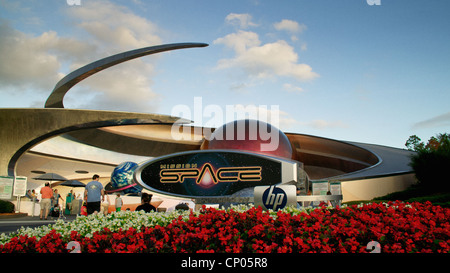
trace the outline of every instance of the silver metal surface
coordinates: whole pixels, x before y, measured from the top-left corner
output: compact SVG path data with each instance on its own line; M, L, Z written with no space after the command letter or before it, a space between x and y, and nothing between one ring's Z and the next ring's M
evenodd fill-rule
M235 203L255 203L255 197L208 197L206 198L197 198L193 199L195 203L200 204L212 204ZM343 199L343 195L310 195L306 196L297 196L296 198L297 202L320 201L339 201Z
M296 197L296 185L278 185L276 186L260 186L254 187L254 203L255 207L261 206L264 209L273 209L275 210L279 207L283 208L289 206L297 206ZM267 194L265 199L264 196L265 192Z

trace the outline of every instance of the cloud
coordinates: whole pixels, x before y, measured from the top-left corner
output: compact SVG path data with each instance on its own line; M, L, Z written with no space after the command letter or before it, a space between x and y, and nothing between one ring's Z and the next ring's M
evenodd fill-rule
M261 44L257 33L246 31L240 30L236 33L231 33L224 37L216 39L213 43L216 44L223 44L229 48L233 49L237 53L235 54L241 55L246 53L250 48L257 47Z
M81 6L74 8L68 8L66 14L71 21L73 27L69 31L75 33L68 38L54 31L48 31L38 35L30 35L14 29L5 21L0 21L0 69L0 85L2 91L21 93L29 91L50 93L54 86L63 76L76 69L96 60L121 52L162 43L158 26L148 20L133 13L125 7L106 1L85 1ZM86 79L71 90L66 97L64 103L69 108L81 108L149 112L155 111L159 101L159 97L151 88L152 83L151 78L155 75L154 62L157 58L153 57L147 59L143 58L134 60L108 69Z
M297 34L302 32L307 29L306 25L302 24L299 24L298 22L290 20L284 19L283 20L279 22L274 24L275 29L281 31L286 31L292 34Z
M83 5L78 8L69 10L69 15L74 18L77 26L89 33L91 37L95 39L93 42L105 48L121 51L129 49L139 48L155 44L161 44L162 40L158 35L159 29L157 25L148 20L133 13L125 7L117 5L108 1L86 1Z
M295 86L289 83L285 83L284 85L283 83L283 88L287 91L293 93L301 93L305 91L300 87Z
M415 129L435 128L440 127L446 127L450 126L450 112L448 112L423 121L418 122L414 124L413 124L412 128Z
M125 63L116 68L111 68L88 78L79 84L81 88L68 93L65 100L70 100L70 103L78 107L92 109L140 112L152 112L157 110L161 97L150 88L152 83L148 76L154 74L152 66L140 61L132 61L129 63ZM88 99L79 99L81 98L90 98Z
M217 68L221 69L234 68L240 68L249 76L263 79L278 76L290 77L301 81L312 80L319 76L317 73L313 72L311 67L306 64L298 63L298 55L290 45L286 41L281 40L271 43L262 44L257 33L240 30L236 33L233 33L221 38L215 39L214 44L222 44L235 51L235 57L228 59L222 59L218 61Z
M252 16L249 14L241 14L231 13L226 16L225 21L229 24L239 26L240 28L245 29L249 27L253 27L258 25L254 23L250 20L252 20Z
M79 105L86 108L143 112L154 112L159 104L160 96L151 89L152 82L151 78L154 74L154 64L150 61L150 60L137 59L108 69L85 80L78 85L82 87L77 92L73 92L69 98L77 97L81 94L93 97L92 100L79 102L73 99L71 101L75 106ZM89 41L97 47L97 58L132 49L161 44L162 40L158 35L159 29L155 24L130 12L127 8L104 1L99 2L87 2L79 8L70 10L70 15L77 24L77 27L88 33Z
M310 127L321 130L326 129L343 128L347 128L350 126L349 125L341 121L335 121L317 120L312 120L314 121L306 122L300 122L302 125Z
M294 41L298 41L299 39L296 35L301 33L308 28L303 24L299 24L298 22L286 19L283 19L283 20L274 24L274 28L279 31L285 31L291 34L291 40ZM302 45L302 50L306 50L306 45L304 42Z
M30 88L41 92L45 91L49 92L56 83L62 76L60 72L64 60L68 60L74 56L83 55L91 50L91 46L73 38L59 37L56 32L52 31L45 32L38 36L29 35L14 29L5 21L0 21L0 52L3 52L0 56L0 86L14 89L17 93L25 92L25 89Z

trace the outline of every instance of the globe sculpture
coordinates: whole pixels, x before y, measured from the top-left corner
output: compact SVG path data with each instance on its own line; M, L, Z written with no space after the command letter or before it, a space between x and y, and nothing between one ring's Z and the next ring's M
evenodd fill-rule
M120 164L114 169L111 175L111 185L114 191L121 191L125 194L133 194L140 193L143 189L133 181L133 175L135 170L138 166L138 164L133 162L128 161Z
M294 159L292 147L289 140L285 134L273 125L257 120L246 119L244 120L237 120L226 124L216 129L211 136L210 140L205 139L200 148L201 150L216 149L231 149L245 151L290 159ZM229 133L227 130L233 130Z
M245 119L230 122L217 128L211 135L210 140L205 139L200 148L202 150L236 150L284 158L289 159L295 159L292 147L290 142L286 135L280 130L274 126L259 120ZM231 195L231 197L253 197L253 187L250 188L246 188ZM226 207L234 203L233 202L221 204Z

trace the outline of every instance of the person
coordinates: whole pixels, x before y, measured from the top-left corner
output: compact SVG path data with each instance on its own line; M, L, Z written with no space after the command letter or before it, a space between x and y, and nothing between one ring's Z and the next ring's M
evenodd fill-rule
M332 202L330 201L332 200L328 200L327 202L327 206L333 206ZM327 195L332 195L331 191L327 191Z
M86 186L84 194L84 199L86 200L87 204L87 214L89 215L91 214L100 212L101 201L104 199L104 191L103 186L99 181L99 176L100 175L94 174L91 182L89 182Z
M117 196L115 200L115 204L116 212L119 212L120 211L123 204L123 202L120 196L120 194L117 194Z
M103 214L106 216L108 213L110 202L109 196L106 194L105 193L104 199L101 205L102 205L103 210Z
M32 197L34 202L39 202L39 199L38 201L37 196L35 191L33 188L32 193Z
M58 206L59 208L59 199L61 199L64 203L64 200L58 192L57 188L56 190L55 188L53 195L53 201L54 207Z
M83 204L81 208L80 215L85 216L89 215L88 214L87 211L86 202L83 202Z
M74 198L73 190L69 190L71 191L67 194L66 199L66 203L65 214L68 215L71 213L72 209L72 202Z
M188 210L190 209L188 204L186 203L180 203L175 206L175 210Z
M40 191L41 196L40 207L41 205L40 218L42 220L44 216L46 221L48 216L51 204L51 200L53 197L53 192L48 181L47 183L46 181L45 186L46 187L42 187Z
M136 211L143 210L146 212L156 211L156 209L152 204L151 206L150 202L152 198L152 195L147 193L142 193L141 200L141 206L140 204L137 208L136 206Z
M33 200L33 199L32 195L31 190L28 190L26 193L26 197L28 197L32 202Z

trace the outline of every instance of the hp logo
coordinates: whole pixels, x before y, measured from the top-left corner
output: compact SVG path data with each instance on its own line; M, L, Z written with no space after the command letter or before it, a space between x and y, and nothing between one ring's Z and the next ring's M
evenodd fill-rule
M267 209L277 210L278 209L282 209L286 206L287 202L287 196L286 192L282 189L278 187L272 186L269 187L269 188L265 190L262 196L262 200L264 205Z
M277 210L282 209L289 206L297 207L296 189L296 185L285 185L281 184L276 186L272 185L273 186L256 186L254 189L254 199L255 207L259 206L263 209L267 210L268 209Z

